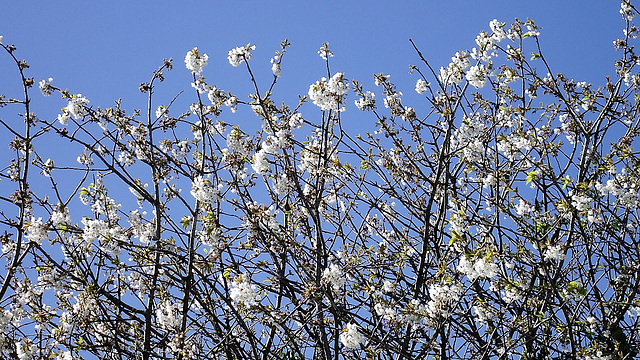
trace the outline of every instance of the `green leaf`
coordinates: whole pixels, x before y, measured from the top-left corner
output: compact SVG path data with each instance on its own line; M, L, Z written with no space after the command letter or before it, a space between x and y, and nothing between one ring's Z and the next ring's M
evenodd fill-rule
M537 178L538 174L538 172L536 171L531 171L527 173L526 182L527 185Z

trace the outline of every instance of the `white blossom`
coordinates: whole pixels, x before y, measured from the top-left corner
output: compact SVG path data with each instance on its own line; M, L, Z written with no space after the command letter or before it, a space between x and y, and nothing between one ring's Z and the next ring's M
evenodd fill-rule
M348 91L348 86L344 77L344 74L340 73L336 73L328 80L324 77L309 87L308 95L312 102L323 110L344 111L344 107L340 107L343 103L343 97Z
M63 208L61 204L58 204L55 209L52 213L51 217L51 221L54 226L58 226L60 224L67 223L71 221L71 218L69 212L69 208L65 206Z
M206 53L200 54L197 47L194 47L192 50L188 51L185 57L185 65L188 70L192 71L192 73L196 75L200 75L205 65L206 67L208 60L208 56Z
M357 325L352 323L348 323L340 335L340 340L345 348L350 349L355 349L359 347L364 341L364 337L358 330Z
M220 199L220 189L222 188L222 184L219 184L218 187L214 187L210 180L206 179L201 176L198 176L193 179L192 186L191 195L199 201L206 203L212 203Z
M271 68L272 72L275 77L280 77L281 75L281 70L280 57L277 55L270 60L270 61L272 65Z
M63 109L63 113L67 113L71 115L75 119L79 119L86 115L85 107L90 101L84 97L80 94L74 94L68 101L67 108ZM58 119L63 125L67 125L63 121L59 115Z
M246 306L250 306L257 305L259 300L259 296L256 292L256 286L250 284L250 277L246 274L242 274L231 283L230 296L232 300L236 303L242 303Z
M370 110L375 108L375 93L370 92L372 91L368 91L365 93L357 100L355 102L356 107L361 110Z
M334 291L338 292L344 286L346 279L340 268L336 264L331 264L329 267L324 269L322 277L322 281L331 287Z
M479 65L477 66L473 66L467 71L466 78L469 83L476 88L483 88L486 83L486 71L484 65Z
M476 279L488 278L489 279L494 278L498 273L498 267L496 263L492 261L488 261L483 258L478 259L474 262L467 259L466 255L462 255L459 260L459 264L457 268L459 272L464 274L468 277L470 281L474 281Z
M270 166L269 162L267 158L267 152L263 149L259 150L254 156L254 161L252 165L253 170L257 173L261 175L266 175L270 168Z
M544 252L544 258L548 260L553 260L560 261L564 260L566 256L563 249L561 244L554 244L556 245L551 245L546 248Z
M25 236L28 240L37 244L41 245L43 240L46 240L48 237L48 233L42 221L42 217L36 218L32 215Z
M419 79L416 81L415 90L418 94L423 94L427 91L430 84L426 82L426 81L422 79Z
M243 61L248 61L251 59L252 55L251 51L256 49L256 45L247 44L246 46L242 46L231 49L228 53L228 60L231 65L235 67L239 66Z
M519 201L518 205L516 205L515 209L518 216L524 216L534 211L535 209L534 207L530 205L530 203L525 200L521 199L519 199Z
M62 351L64 352L60 352L56 358L56 360L74 360L70 351Z
M52 94L53 89L50 83L54 80L50 76L47 80L43 79L39 82L39 88L41 92L44 96L51 96Z
M162 329L172 331L178 329L181 323L181 317L177 308L169 301L165 301L163 304L159 305L156 309L156 324Z

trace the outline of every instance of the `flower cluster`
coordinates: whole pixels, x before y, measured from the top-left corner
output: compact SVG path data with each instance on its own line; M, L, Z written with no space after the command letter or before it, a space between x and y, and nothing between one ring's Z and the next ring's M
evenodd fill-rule
M352 323L348 323L340 335L340 340L345 348L350 349L357 349L364 341L364 337L359 331L357 325Z
M237 277L231 284L230 295L231 299L236 303L243 303L246 307L258 305L260 299L256 291L256 286L250 283L250 277L246 274L242 274Z
M319 107L324 111L332 110L335 111L344 111L344 107L340 107L343 103L343 96L347 93L349 88L343 73L338 72L331 77L328 81L324 77L314 84L310 85L308 94L313 103Z
M344 285L346 281L346 279L340 267L335 264L331 264L329 267L324 269L322 277L322 281L326 284L336 292L339 292Z
M452 283L448 284L444 283L434 283L429 286L429 295L430 299L427 305L427 313L432 319L445 318L449 317L453 308L458 302L461 296L462 288L460 284L456 283Z
M252 56L252 50L255 50L256 46L255 45L247 44L246 46L240 47L236 47L228 51L228 60L231 65L235 67L239 66L243 61L249 61Z
M196 75L200 75L203 69L207 64L208 60L208 56L206 53L200 54L197 47L194 47L192 50L188 51L185 57L185 65L188 70L192 71L192 73Z
M470 281L474 281L476 279L480 279L484 278L491 279L498 275L498 267L496 263L492 261L487 261L484 257L476 260L475 262L471 261L464 255L462 255L459 260L459 263L457 269L460 273L464 274L468 277Z
M79 119L86 115L85 107L90 101L84 97L80 94L73 94L70 98L66 107L62 109L62 114L59 114L57 120L63 125L67 125L69 119L72 117L75 119Z
M357 100L355 102L356 107L361 110L371 110L375 108L375 94L370 91L365 92L367 93L363 93L361 97Z
M192 184L191 195L199 201L208 204L214 203L220 199L220 191L222 187L222 184L218 184L218 186L214 187L210 180L206 179L201 176L194 177Z
M48 80L42 79L39 83L39 88L41 92L44 96L48 96L52 95L53 88L51 84L53 80L53 78L49 77Z

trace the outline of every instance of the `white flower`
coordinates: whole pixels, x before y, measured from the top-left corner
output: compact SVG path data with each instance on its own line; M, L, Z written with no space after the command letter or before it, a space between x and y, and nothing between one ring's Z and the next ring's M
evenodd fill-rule
M419 79L416 81L415 90L418 94L423 94L428 90L429 84L430 83L428 83L422 79Z
M486 83L486 73L484 65L477 66L473 66L467 71L466 78L472 86L479 89L484 87Z
M200 75L205 65L206 67L208 60L208 54L200 54L195 46L192 50L188 51L185 57L185 64L186 68L196 75Z
M70 118L70 113L64 107L62 114L58 114L57 119L60 123L62 125L67 125Z
M41 217L37 218L37 219L33 216L32 216L28 227L25 236L28 240L37 244L41 245L43 240L46 240L48 237L48 233L44 226L43 222Z
M591 200L589 196L581 195L577 195L572 192L571 195L572 200L571 203L576 209L578 211L582 211L587 210L588 207Z
M343 103L343 97L348 91L348 85L346 84L346 80L343 73L335 73L328 81L324 77L309 87L308 95L312 102L323 110L344 111L344 107L339 106Z
M355 349L359 347L364 341L364 337L358 330L357 325L352 323L348 323L339 337L344 347L348 349Z
M178 312L178 309L169 302L167 301L163 304L158 306L156 310L156 322L159 327L165 330L176 330L179 328L181 321L181 317Z
M73 358L71 352L67 351L66 351L59 353L59 354L56 358L56 360L73 360Z
M43 95L45 96L49 96L52 94L53 88L52 89L51 83L53 80L53 78L49 77L48 80L42 79L39 83L39 88Z
M604 355L602 351L601 350L597 350L595 354L587 355L585 355L583 359L586 360L610 360L612 356L608 355Z
M464 78L464 71L471 66L471 64L467 54L464 52L457 52L452 58L452 62L446 67L448 68L441 67L439 77L440 81L447 85L459 85Z
M271 70L275 77L280 77L281 75L281 70L280 57L277 55L270 60L270 61L272 65Z
M518 204L515 208L517 215L522 216L523 216L534 211L535 209L534 207L529 204L526 200L520 199Z
M328 47L329 43L324 43L320 48L317 53L323 60L327 60L329 57L333 57L334 56L333 52L330 51Z
M363 110L367 110L374 109L375 107L375 93L370 92L372 91L366 91L361 98L355 101L355 104L358 109Z
M19 341L15 342L16 348L16 354L19 360L29 360L34 359L34 356L38 350L38 346L37 345L30 342L24 343L24 344Z
M289 127L293 129L294 128L298 129L301 128L304 123L304 121L301 113L295 113L289 117L288 123Z
M492 37L493 41L497 42L501 41L507 37L507 33L503 29L506 24L507 23L499 22L496 18L489 23L490 28L492 31Z
M162 118L168 114L168 110L166 106L162 105L160 105L156 110L156 114L155 112L156 118Z
M259 298L256 292L256 286L250 284L250 277L246 274L242 274L231 283L231 287L230 296L232 300L236 303L242 303L246 306L250 306L257 305Z
M274 183L273 187L276 194L281 195L288 193L289 190L291 186L291 183L287 177L286 174L281 174L274 182Z
M470 118L465 116L461 125L455 132L454 143L453 141L454 147L460 149L463 155L463 157L466 161L473 162L481 161L487 150L487 148L483 141L483 135L487 128L483 122L474 117Z
M562 248L562 244L554 244L556 245L551 245L547 247L544 253L544 258L547 260L553 260L560 261L564 260L566 256Z
M322 281L331 286L334 291L338 292L345 283L346 279L340 268L334 264L330 264L329 268L325 268L323 272Z
M255 45L248 44L243 47L237 47L228 51L228 60L231 65L235 67L239 66L243 61L248 61L251 59L252 55L251 51L256 49Z
M487 306L479 305L474 305L473 307L473 311L476 315L476 318L479 324L483 325L487 325L488 321L494 318L495 316L495 311L491 308Z
M430 318L435 318L442 317L446 318L450 315L452 308L459 300L462 289L459 284L448 284L434 283L429 286L429 295L430 299L426 307L426 311Z
M394 291L395 287L393 283L394 282L388 281L390 280L385 280L384 284L383 285L383 291L389 293Z
M459 264L457 268L458 271L468 276L469 280L473 281L478 278L486 278L490 279L495 277L498 273L498 267L496 263L492 262L488 262L483 258L478 259L477 261L473 262L467 259L465 255L462 255L459 260Z
M504 290L502 293L502 299L508 304L512 303L512 302L521 300L522 296L518 289L514 288L509 288L511 289Z
M267 152L263 149L262 149L256 153L254 157L254 161L252 165L253 170L257 173L261 175L266 175L270 168L270 165L267 158Z
M61 209L61 205L59 204L57 205L51 216L51 221L54 226L58 226L60 224L67 223L71 221L71 217L70 216L68 207L65 207Z
M627 20L631 20L636 16L629 0L623 0L621 3L620 14Z
M223 184L219 184L217 188L213 186L213 185L209 179L204 179L201 175L193 179L191 193L193 197L200 201L204 203L212 203L220 199L220 190Z
M84 108L90 101L84 97L80 94L75 94L69 99L67 107L62 110L71 115L74 119L78 119L86 115L85 109ZM66 125L66 122L63 122L59 115L58 120L64 125Z

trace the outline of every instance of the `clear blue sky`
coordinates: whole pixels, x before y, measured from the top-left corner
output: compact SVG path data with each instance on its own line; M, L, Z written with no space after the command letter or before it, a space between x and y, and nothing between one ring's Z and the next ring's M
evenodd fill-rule
M196 45L210 56L210 62L204 73L208 80L226 90L244 92L237 86L239 81L248 86L245 71L228 65L226 54L230 48L251 42L257 46L252 63L263 83L270 81L269 60L282 39L288 38L292 44L283 65L283 76L276 91L289 93L288 102L294 102L298 93L305 94L309 85L323 75L323 63L315 52L323 42L329 41L334 54L332 70L344 72L350 79L356 78L372 89L371 73L386 72L407 92L415 82L415 76L408 75L408 65L419 62L407 39L412 37L435 67L446 65L455 51L475 47L474 38L480 30L488 30L488 22L494 18L509 23L516 17L534 19L542 28L541 42L555 72L565 72L569 77L601 84L605 75L612 75L615 53L611 41L622 36L622 19L618 13L619 1L612 0L568 1L549 0L539 1L323 1L5 1L0 6L0 35L4 35L4 42L16 44L19 49L18 56L27 59L31 66L29 74L39 80L52 75L56 85L87 96L93 105L109 106L117 98L124 98L124 108L144 108L144 96L137 91L138 85L149 78L165 57L175 58L175 70L169 75L167 88L172 93L188 88L189 74L183 63L185 52ZM15 78L14 70L8 73L6 54L0 61L0 92L6 92ZM61 107L65 104L55 100L55 106Z

